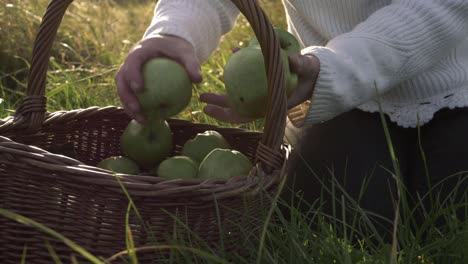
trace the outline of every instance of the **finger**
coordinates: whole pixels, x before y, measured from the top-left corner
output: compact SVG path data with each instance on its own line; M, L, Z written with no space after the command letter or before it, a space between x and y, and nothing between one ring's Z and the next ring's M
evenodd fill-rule
M200 101L206 103L213 105L217 105L216 106L228 108L229 107L229 103L227 95L218 94L212 93L202 93L200 96Z
M179 63L184 67L192 82L196 83L200 83L202 80L202 76L200 63L193 49L193 46L189 42L181 40L184 44L181 49L179 44L178 48L176 47L169 47L169 50L164 51L164 55L169 57L173 59Z
M289 62L290 70L298 74L303 72L303 66L302 66L304 62L303 59L303 55L297 54L292 54L288 56L289 60Z
M256 119L245 117L243 117L236 113L230 108L226 108L213 105L208 105L203 108L204 113L220 121L230 123L245 123L250 122L255 120Z
M188 75L192 82L196 83L200 83L202 80L202 76L200 64L197 58L196 57L194 52L178 52L174 51L173 54L173 59L182 65L185 69Z
M125 67L124 71L122 71L126 73L123 77L128 83L131 89L135 92L141 92L144 86L144 82L142 72L142 68L144 64L150 57L149 49L143 49L137 47L127 58L123 67Z
M141 123L145 121L144 117L141 113L141 108L138 100L136 96L133 91L129 88L128 84L122 75L120 71L116 74L115 80L118 94L123 105L125 111L131 118L136 120Z
M200 83L202 80L202 76L200 64L197 59L194 55L191 55L183 57L182 62L182 63L186 70L188 74L190 79L195 83Z
M309 54L305 55L297 54L292 54L288 56L291 71L296 73L299 75L309 75L313 72L317 72L319 70L320 64L319 60L313 55Z

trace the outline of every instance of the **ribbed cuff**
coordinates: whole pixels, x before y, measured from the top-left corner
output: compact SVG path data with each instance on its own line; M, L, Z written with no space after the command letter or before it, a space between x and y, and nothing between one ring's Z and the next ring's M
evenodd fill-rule
M340 113L336 107L336 95L333 88L337 74L332 62L334 57L336 56L333 51L326 47L312 46L302 50L302 54L311 54L317 57L320 62L320 71L317 78L310 106L305 117L304 126L307 126L319 123L330 119Z

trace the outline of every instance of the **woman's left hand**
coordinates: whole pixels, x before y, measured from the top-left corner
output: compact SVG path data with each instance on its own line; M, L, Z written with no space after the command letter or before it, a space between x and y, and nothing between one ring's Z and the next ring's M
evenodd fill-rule
M320 68L320 62L315 56L311 55L291 54L293 55L289 55L289 62L291 71L298 74L298 84L293 94L288 99L287 105L289 110L290 109L310 99L311 99L315 84ZM208 104L203 109L204 113L220 121L232 123L244 123L253 121L254 119L241 116L228 107L228 100L226 95L210 93L202 93L199 100Z
M290 109L306 101L311 99L314 89L315 85L320 69L320 61L315 56L311 55L292 54L289 57L290 70L298 75L298 84L293 93L288 99L287 105L288 109Z

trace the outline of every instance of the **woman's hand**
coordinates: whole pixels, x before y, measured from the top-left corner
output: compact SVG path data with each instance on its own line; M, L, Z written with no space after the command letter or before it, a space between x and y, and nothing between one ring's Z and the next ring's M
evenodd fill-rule
M206 114L218 120L223 122L234 123L246 123L252 121L256 119L241 116L235 112L232 108L229 107L228 103L228 99L227 95L223 94L207 93L202 93L200 96L200 101L207 103L203 110L205 114Z
M292 95L288 99L287 105L288 109L290 109L296 106L301 104L306 101L311 99L315 85L320 69L320 61L314 56L309 54L307 55L294 54L289 56L290 70L298 75L298 84Z
M310 99L311 99L315 84L320 68L320 62L315 56L310 55L293 54L289 56L290 69L298 75L298 84L293 94L288 99L287 105L289 110L290 109ZM205 114L224 122L237 123L243 123L252 121L255 119L243 117L232 110L228 105L228 100L226 95L209 93L205 93L200 95L200 101L207 103L204 109Z
M185 40L176 36L162 35L143 40L136 45L132 49L128 54L126 59L119 69L115 78L118 94L126 112L131 118L141 123L146 119L141 111L141 107L135 94L143 89L143 81L142 70L144 63L151 59L158 57L166 57L174 60L183 65L193 83L198 83L202 81L202 77L200 68L200 64L195 54L193 46Z

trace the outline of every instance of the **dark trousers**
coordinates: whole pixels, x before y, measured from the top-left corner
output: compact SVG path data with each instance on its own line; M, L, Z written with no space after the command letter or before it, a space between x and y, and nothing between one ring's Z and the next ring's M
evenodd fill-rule
M320 207L325 214L342 218L343 207L341 203L344 199L348 211L347 220L357 211L356 206L366 212L371 221L383 237L388 237L392 230L397 196L395 169L379 113L370 113L358 110L353 110L326 122L308 128L294 150L291 158L286 188L296 193L300 192L303 200L316 208ZM468 171L468 108L444 109L438 111L430 122L418 128L403 128L392 122L385 116L392 143L405 190L401 195L406 195L410 211L414 210L414 217L418 225L423 224L425 211L429 212L435 203L443 203L448 196L456 199L458 203L466 202L468 179L463 171ZM459 217L464 218L466 207L459 210ZM283 197L290 198L291 192L286 190Z

